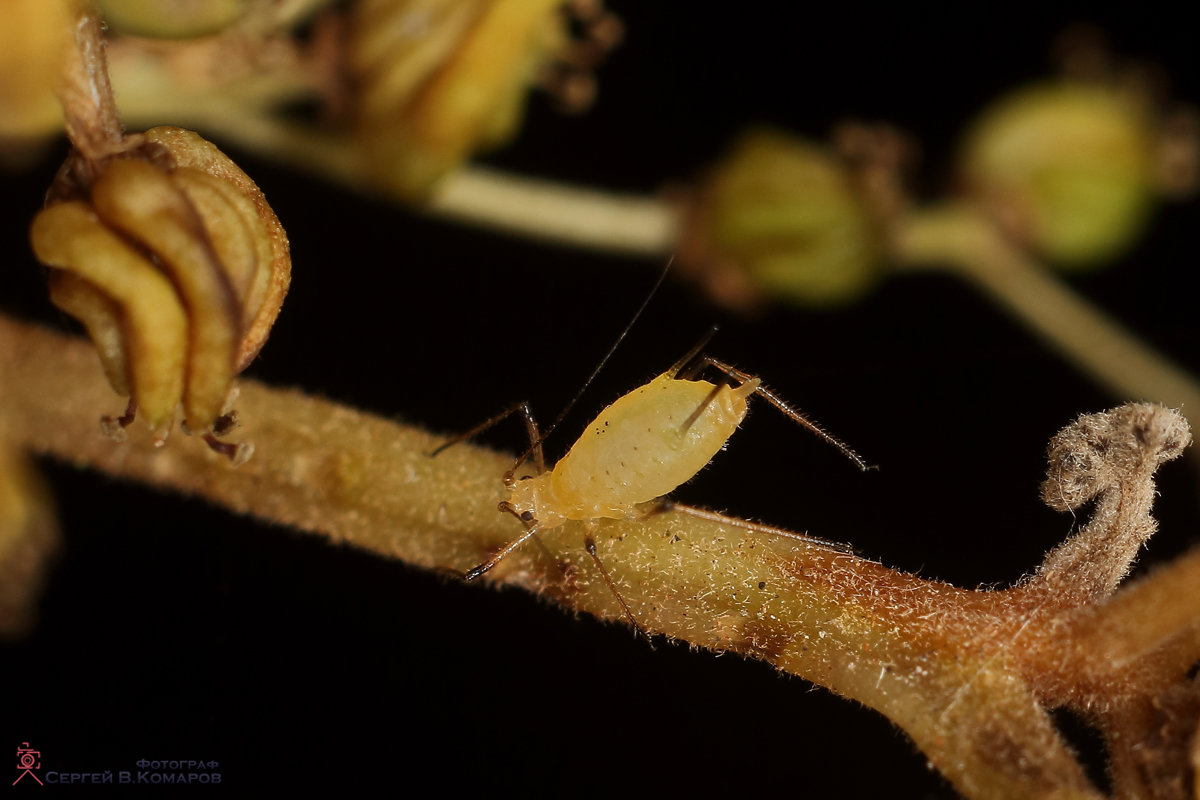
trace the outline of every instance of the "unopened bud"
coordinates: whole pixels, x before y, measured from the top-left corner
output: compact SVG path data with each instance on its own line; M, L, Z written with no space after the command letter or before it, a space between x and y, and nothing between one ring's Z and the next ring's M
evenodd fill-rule
M346 45L347 58L355 82L357 130L379 180L406 195L422 197L440 177L462 164L475 152L505 145L516 133L523 118L528 88L539 81L558 94L563 104L575 108L591 99L590 67L615 41L616 19L593 8L583 22L587 33L581 42L570 35L561 0L461 0L449 3L429 3L416 0L361 0L352 10Z
M869 207L846 165L830 151L779 132L760 130L745 135L726 159L717 165L698 192L690 214L680 258L689 269L698 273L718 299L733 305L750 305L758 295L809 305L837 304L855 299L878 280L881 270L881 239Z
M1018 90L985 111L969 132L960 163L960 174L967 191L981 202L1009 233L1065 268L1083 268L1115 257L1139 236L1147 220L1155 188L1157 135L1146 113L1129 96L1103 86L1065 83L1040 85Z

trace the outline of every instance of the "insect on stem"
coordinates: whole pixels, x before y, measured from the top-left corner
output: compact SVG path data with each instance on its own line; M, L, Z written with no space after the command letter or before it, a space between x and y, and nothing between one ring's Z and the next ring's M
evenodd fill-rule
M665 268L653 289L584 384L543 435L539 432L528 403L519 403L439 447L434 454L493 425L518 410L523 414L531 444L503 478L509 493L498 509L517 517L526 530L464 574L467 581L481 577L532 537L571 521L584 523L588 530L582 544L634 630L649 638L598 554L591 528L597 519L637 519L669 507L689 514L845 553L843 545L669 503L664 497L697 474L725 445L747 415L749 397L757 393L797 423L826 440L865 471L869 467L859 455L763 387L759 378L702 353L717 330L714 325L670 370L617 399L594 419L564 457L547 471L542 444L587 389L640 316L667 273ZM537 459L537 474L516 479L517 471L531 455ZM709 367L722 373L725 381L710 382L696 377Z

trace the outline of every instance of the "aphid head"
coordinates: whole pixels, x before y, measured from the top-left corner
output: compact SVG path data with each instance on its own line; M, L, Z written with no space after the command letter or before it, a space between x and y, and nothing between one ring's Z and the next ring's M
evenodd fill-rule
M550 528L562 523L563 518L555 512L555 504L549 496L549 482L545 479L552 473L545 473L541 475L530 477L516 481L510 488L510 493L506 508L528 527Z

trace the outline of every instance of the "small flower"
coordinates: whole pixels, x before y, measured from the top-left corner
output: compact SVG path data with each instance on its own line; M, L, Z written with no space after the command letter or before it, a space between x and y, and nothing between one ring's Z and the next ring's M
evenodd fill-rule
M523 115L528 87L539 82L556 93L565 105L578 109L588 103L594 90L589 71L619 38L619 24L596 3L566 3L562 0L362 0L352 10L346 45L348 66L356 84L357 125L361 141L383 181L411 196L423 196L436 180L468 159L474 151L502 146L515 135ZM563 6L568 6L582 21L583 37L572 38Z
M201 136L178 128L162 127L129 137L129 150L98 164L78 158L68 159L49 195L47 207L34 219L31 235L34 252L51 269L51 302L81 321L96 345L106 374L115 391L131 398L129 411L117 421L105 420L110 432L119 432L139 410L162 444L181 402L187 429L202 433L212 446L238 460L249 456L249 447L228 445L215 440L233 424L228 409L235 375L248 365L262 346L277 315L290 280L290 258L285 233L259 189L234 163Z

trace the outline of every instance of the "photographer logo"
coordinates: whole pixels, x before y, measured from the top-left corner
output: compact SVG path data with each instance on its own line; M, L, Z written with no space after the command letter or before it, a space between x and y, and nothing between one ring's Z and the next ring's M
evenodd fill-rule
M40 770L40 751L33 750L28 742L23 742L21 746L17 748L17 769L21 772L13 783L15 785L27 776L31 778L40 785L44 785L33 770Z

